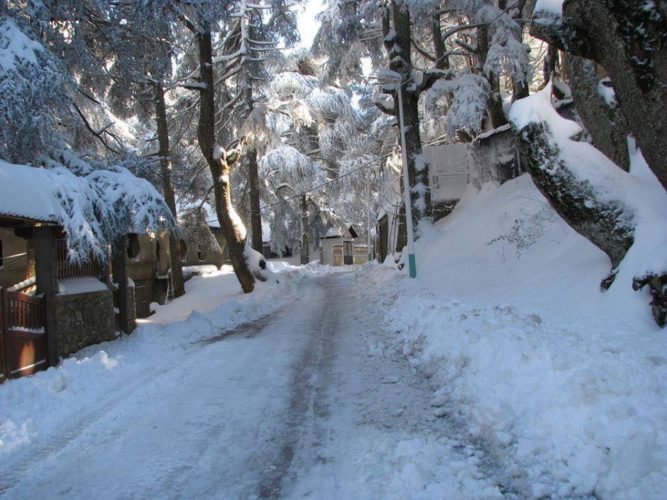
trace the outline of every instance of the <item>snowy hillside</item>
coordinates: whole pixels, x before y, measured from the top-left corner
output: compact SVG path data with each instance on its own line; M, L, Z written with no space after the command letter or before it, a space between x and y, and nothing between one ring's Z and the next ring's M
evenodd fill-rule
M427 229L417 245L418 279L413 282L387 264L381 269L370 267L365 273L380 294L390 327L397 332L396 340L413 365L434 381L437 397L446 401L446 412L468 423L472 433L507 452L517 472L517 480L526 482L534 495L597 495L603 498L661 498L667 487L667 395L663 386L667 376L667 338L655 325L633 290L600 292L599 284L610 268L607 257L566 225L548 205L527 174L499 187L485 185L479 194L470 192L449 218Z

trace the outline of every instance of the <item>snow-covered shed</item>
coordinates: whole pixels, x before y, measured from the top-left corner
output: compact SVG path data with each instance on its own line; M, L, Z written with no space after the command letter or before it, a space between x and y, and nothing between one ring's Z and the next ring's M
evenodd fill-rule
M368 249L367 245L362 245L354 244L359 235L352 225L343 225L329 229L325 235L320 240L320 263L324 265L339 266L343 265L362 264L368 260Z

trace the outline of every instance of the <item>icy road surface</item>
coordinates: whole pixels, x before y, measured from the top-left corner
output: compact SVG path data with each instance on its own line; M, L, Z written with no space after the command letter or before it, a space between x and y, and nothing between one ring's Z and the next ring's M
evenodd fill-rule
M47 437L29 458L0 461L0 498L10 498L493 498L509 492L502 486L498 468L481 448L465 441L464 433L445 415L423 377L413 373L404 357L393 349L381 325L379 306L369 302L354 274L331 274L302 281L299 295L268 316L182 347L182 355L167 363L151 365L132 383L108 387L100 379L100 397L95 408L85 409L77 419Z

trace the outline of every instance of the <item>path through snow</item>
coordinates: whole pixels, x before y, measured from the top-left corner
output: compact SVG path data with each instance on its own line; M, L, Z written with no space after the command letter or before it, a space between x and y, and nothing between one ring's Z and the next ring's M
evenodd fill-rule
M113 386L100 379L98 390L106 394L97 408L86 408L77 419L46 438L35 458L15 461L10 453L0 464L0 497L99 498L255 498L259 497L326 498L491 498L501 496L497 469L482 449L467 442L464 433L448 419L435 416L442 412L423 378L415 374L381 329L380 311L365 298L354 274L332 274L302 281L297 298L263 318L182 346L180 355L138 377L133 383Z

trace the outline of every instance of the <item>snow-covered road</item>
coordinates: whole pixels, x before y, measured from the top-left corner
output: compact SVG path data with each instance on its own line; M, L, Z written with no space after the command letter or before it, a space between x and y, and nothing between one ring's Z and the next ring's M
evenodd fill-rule
M439 407L423 377L414 374L403 356L394 350L380 324L379 309L365 298L357 276L351 273L327 275L302 281L299 296L265 317L182 346L182 354L163 363L147 363L145 371L121 386L99 385L105 392L95 404L45 438L30 457L0 462L0 498L241 498L274 497L344 498L492 498L500 495L496 468L481 449L467 442Z

